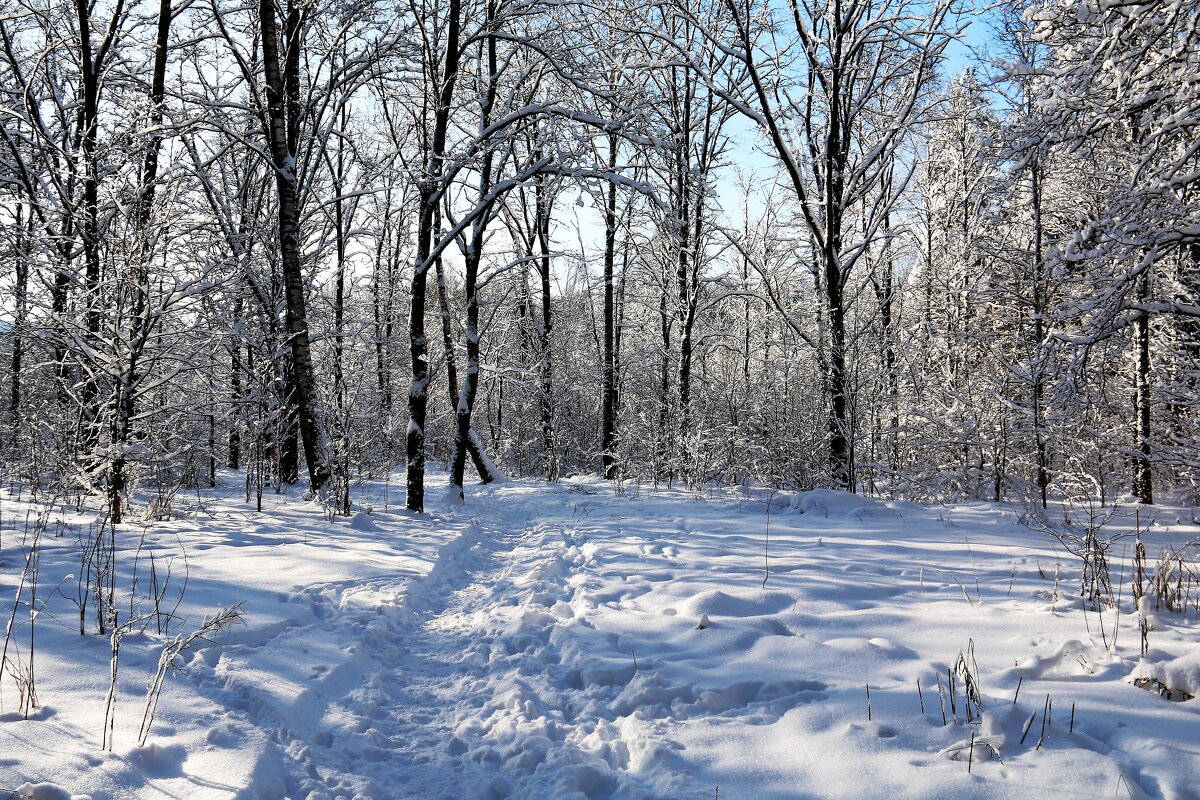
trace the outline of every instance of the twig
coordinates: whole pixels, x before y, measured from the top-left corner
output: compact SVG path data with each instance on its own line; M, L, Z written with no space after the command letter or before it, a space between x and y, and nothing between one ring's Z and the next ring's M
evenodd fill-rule
M1023 745L1026 738L1034 720L1036 717L1036 710L1030 717L1025 724L1020 742Z
M955 683L952 671L948 667L947 674L948 693L951 707L951 715L953 720L957 725L957 708L955 692Z
M947 720L945 708L945 695L942 683L940 678L940 674L935 674L937 682L943 727L947 724Z
M1034 750L1040 750L1041 747L1044 741L1047 719L1050 707L1050 697L1047 693L1043 709L1042 724L1038 743Z
M764 550L764 576L762 588L766 588L767 583L769 576L769 532L771 513L771 508L774 496L777 490L773 489L766 502L765 519Z
M175 667L175 659L190 648L197 640L205 641L207 636L214 634L241 620L242 614L241 608L242 604L238 603L211 616L205 618L200 628L187 636L177 635L162 651L156 672L149 682L142 723L139 732L138 745L144 746L149 735L167 672Z

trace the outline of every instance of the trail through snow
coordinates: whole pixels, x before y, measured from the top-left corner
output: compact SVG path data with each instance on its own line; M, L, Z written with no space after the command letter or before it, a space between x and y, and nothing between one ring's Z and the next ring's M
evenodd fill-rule
M1073 590L1080 567L1045 537L1019 524L1013 508L981 503L932 508L824 491L762 497L722 494L704 501L672 490L622 496L602 480L574 479L555 485L521 481L469 490L467 502L415 516L391 507L388 481L362 487L356 516L326 520L317 506L279 495L262 514L248 512L235 485L182 508L174 521L121 533L123 607L144 614L147 553L157 553L160 576L174 553L188 552L188 590L171 625L186 632L212 608L244 600L247 623L182 656L181 673L170 676L147 746L134 747L146 677L167 637L153 631L128 633L122 650L114 752L97 747L109 666L108 637L78 634L70 595L43 589L37 637L40 708L28 721L10 711L11 680L0 697L0 786L24 798L243 800L400 800L410 798L617 800L845 798L1200 798L1200 700L1170 702L1133 685L1137 675L1185 673L1200 655L1194 611L1156 611L1148 658L1142 664L1125 556L1113 557L1124 608L1088 612ZM70 587L80 539L94 521L62 508L41 554L41 583ZM1160 509L1145 539L1152 554L1194 540L1200 532L1189 509ZM0 496L3 563L22 564L22 521L38 510L29 500ZM960 681L957 702L943 694L959 654L967 653L981 708L967 721ZM15 597L15 576L0 569L0 599ZM18 646L34 632L18 620Z
M673 748L647 721L626 725L644 731L616 730L611 699L635 671L632 653L627 668L582 672L560 652L577 622L573 602L579 572L591 559L585 537L559 522L536 522L550 510L544 498L532 496L504 503L502 520L477 518L424 578L379 579L345 585L319 584L306 590L316 618L311 631L290 628L268 642L234 646L202 651L193 662L192 678L201 693L228 710L209 738L268 735L248 793L262 798L415 797L611 797L658 796L627 772L631 760L663 759ZM294 642L332 640L322 651L294 653ZM320 720L318 728L305 729L310 720ZM506 776L500 765L516 766ZM287 686L288 679L308 688Z

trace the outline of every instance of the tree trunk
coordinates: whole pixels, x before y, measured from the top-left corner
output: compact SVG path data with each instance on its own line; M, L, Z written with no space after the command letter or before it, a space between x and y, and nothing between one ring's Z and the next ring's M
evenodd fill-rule
M544 183L540 179L535 189L536 201L535 221L539 250L537 265L541 286L541 318L539 328L539 373L540 381L539 402L546 478L550 481L557 481L560 476L555 442L553 380L551 267L550 229L552 200L548 197ZM539 161L542 155L538 153L533 157Z
M1044 429L1044 372L1045 322L1043 233L1040 159L1034 159L1031 171L1034 238L1033 323L1035 354L1031 366L1033 373L1033 414L1036 468L1036 479L1042 507L1047 509L1050 480L1049 464Z
M883 275L878 279L872 279L879 310L882 354L884 410L887 416L887 427L884 431L889 472L894 475L899 469L897 435L899 425L894 322L894 261L891 251L891 233L890 214L885 214L883 228L885 239L883 258Z
M242 392L242 378L241 341L234 337L230 351L230 372L231 404L233 411L228 440L228 467L233 470L241 469L241 444L240 427ZM243 300L240 296L234 302L233 313L234 325L239 326L242 315Z
M390 336L392 271L389 267L386 273L388 285L387 300L386 305L381 281L380 266L384 264L384 253L386 246L389 221L389 216L386 212L375 250L374 269L372 284L372 306L374 329L374 344L377 386L379 391L383 414L385 419L390 416L392 403L388 351ZM387 202L391 201L390 190L387 194Z
M842 208L846 170L849 159L849 140L853 131L843 130L841 115L844 66L842 62L843 35L840 31L835 38L833 58L838 62L830 74L829 97L830 106L838 112L829 115L822 159L823 208L825 223L825 236L823 254L826 297L828 303L830 334L829 389L830 408L829 429L829 454L833 484L839 488L854 491L855 485L851 469L851 460L849 385L846 373L846 312L843 293L845 276L842 264L843 213Z
M480 210L471 226L471 236L464 254L465 332L466 373L461 386L456 409L454 439L451 463L450 488L460 502L464 499L463 490L466 454L471 442L471 416L477 394L480 364L480 348L478 276L490 213L490 201L486 207ZM478 196L482 202L492 190L494 153L490 148L485 148L478 174ZM487 27L489 31L484 43L489 76L497 76L497 52L496 37L490 34L495 12L495 2L489 0L487 7ZM496 83L489 83L481 99L479 128L483 130L488 126L496 95Z
M33 214L29 215L28 221L23 219L23 206L17 203L13 229L16 240L14 251L14 324L12 329L10 399L10 445L15 451L23 428L23 395L22 378L25 328L28 310L28 284L29 262L26 249L32 237Z
M1148 505L1154 502L1151 462L1152 451L1151 440L1151 394L1150 317L1148 312L1143 312L1138 318L1135 326L1136 366L1135 385L1136 433L1136 450L1133 461L1133 491L1139 502ZM1150 277L1148 272L1139 279L1140 296L1144 302L1150 297Z
M457 371L457 361L443 261L439 256L434 262L440 316L441 320L449 400L453 408L458 401L460 387ZM482 483L486 485L498 480L499 474L494 464L484 455L478 437L472 429L467 441L468 452Z
M346 384L344 376L344 350L345 334L344 329L345 313L347 253L349 234L344 195L347 168L345 161L345 132L348 126L349 103L345 103L340 110L341 135L336 136L337 145L333 167L334 188L335 265L334 322L333 351L334 395L339 415L343 412L346 402Z
M842 272L839 261L840 239L840 217L835 210L830 210L829 234L823 254L824 268L823 287L825 291L830 339L827 388L829 403L828 434L829 439L828 452L833 485L853 492L854 485L850 471L850 461L848 385L846 371L846 315L842 286ZM833 204L831 195L826 201Z
M406 435L406 508L418 512L424 512L425 476L425 431L430 373L427 336L425 330L425 309L427 278L435 231L434 216L444 188L443 159L455 86L458 75L461 0L449 0L445 53L434 115L434 129L430 151L426 155L418 211L417 249L411 286L410 321L410 351L412 378L409 391L410 420Z
M602 432L601 443L603 472L606 479L617 479L619 471L617 452L618 441L617 424L618 395L616 310L615 273L615 263L617 220L617 188L615 180L608 183L604 215L605 225L604 256L604 343L602 389ZM615 132L610 132L608 136L609 146L607 166L610 172L616 171L619 139Z
M319 411L307 318L301 246L301 211L298 194L297 164L298 142L302 111L299 102L300 56L303 14L294 4L288 3L286 18L286 59L281 68L278 33L273 0L260 0L259 9L262 38L263 65L267 99L267 136L273 163L278 197L278 223L280 255L285 286L286 326L291 345L292 367L300 435L312 491L318 495L331 477L328 461L328 444Z
M160 0L157 22L150 100L151 112L149 122L151 133L143 158L134 223L135 247L130 259L133 276L131 291L132 297L128 351L121 375L114 390L114 417L111 430L112 456L109 480L109 504L112 523L117 524L122 521L122 501L127 485L127 458L125 454L131 437L142 370L141 360L153 326L150 305L149 262L153 254L153 240L149 229L156 195L159 158L163 136L160 131L164 117L165 79L169 49L169 36L172 17L171 0Z
M655 472L655 481L669 474L673 477L673 469L670 465L674 447L673 436L674 426L670 422L671 394L670 380L671 372L670 354L673 322L674 317L669 308L670 279L664 274L659 299L659 307L661 342L662 351L659 367L657 436L655 455L658 466ZM661 459L666 458L666 465Z
M299 430L299 410L296 398L297 394L291 356L285 354L283 367L284 373L280 395L281 405L279 421L278 439L276 443L279 472L279 478L283 483L294 484L299 478L299 461L300 453Z
M83 177L82 198L82 218L79 230L85 262L83 293L86 321L86 336L93 347L100 333L100 292L101 270L100 264L98 142L99 65L91 43L91 19L92 5L86 0L74 0L79 37L80 87L82 95L78 118ZM85 461L93 471L98 466L94 452L99 439L97 398L98 390L94 377L89 374L81 389L82 415L81 448Z

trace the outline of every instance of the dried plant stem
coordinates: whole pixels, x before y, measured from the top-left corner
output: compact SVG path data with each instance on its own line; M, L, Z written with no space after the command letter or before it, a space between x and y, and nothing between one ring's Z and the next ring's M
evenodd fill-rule
M153 723L158 701L161 694L167 673L175 667L175 661L177 657L191 648L197 641L201 641L241 620L242 615L241 603L229 608L223 609L214 615L205 618L200 628L187 636L177 635L163 650L160 656L156 672L149 682L142 722L139 732L138 745L144 747Z

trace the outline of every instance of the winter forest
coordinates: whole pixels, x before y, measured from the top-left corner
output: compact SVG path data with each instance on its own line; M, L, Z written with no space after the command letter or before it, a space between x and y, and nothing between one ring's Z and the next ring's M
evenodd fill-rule
M0 797L44 798L761 797L1198 797L1200 641L1200 6L1178 0L635 0L605 3L570 0L0 0L0 775Z

